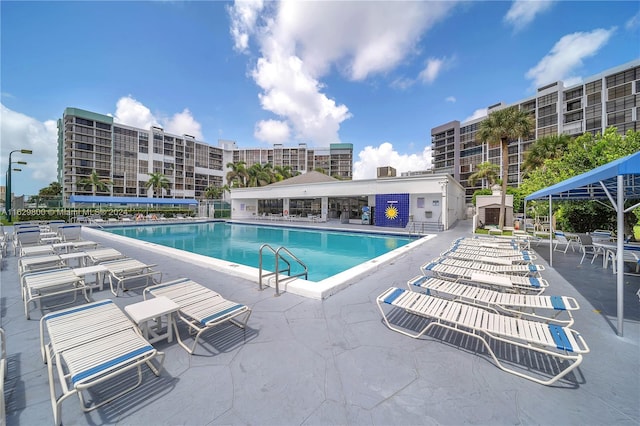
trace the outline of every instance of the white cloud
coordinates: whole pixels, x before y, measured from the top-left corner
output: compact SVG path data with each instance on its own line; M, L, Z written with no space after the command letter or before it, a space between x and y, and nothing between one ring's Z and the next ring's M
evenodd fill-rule
M203 136L201 130L201 125L193 117L189 109L185 108L181 113L176 113L170 118L163 120L164 128L165 132L181 135L185 134L193 136L196 140L203 140Z
M475 110L469 117L465 118L462 122L466 122L477 119L485 117L488 115L488 108L482 108Z
M25 194L34 195L42 188L57 180L57 124L55 120L49 120L42 122L23 114L14 111L0 104L0 150L1 156L0 169L7 170L9 153L14 150L29 149L33 151L32 155L16 153L12 154L12 162L27 161L27 165L14 164L13 167L22 169L22 172L12 172L12 191L17 195Z
M447 102L454 103L456 102L456 98L453 96L449 96L445 98L446 103Z
M452 61L446 58L439 59L437 58L429 58L426 62L425 67L419 74L418 78L424 83L430 84L434 82L440 73L449 67Z
M520 31L530 24L535 18L539 14L551 8L553 1L523 0L516 0L512 3L511 7L505 16L504 21L508 24L513 26L515 31Z
M140 128L148 129L152 126L160 126L159 122L153 115L150 109L129 95L118 100L116 104L116 111L114 117L114 122Z
M256 124L254 132L254 137L259 140L270 143L283 143L288 141L290 137L290 129L287 123L283 121L273 120L262 120Z
M354 163L353 170L353 179L372 179L377 177L377 168L388 166L394 167L399 175L403 172L414 171L420 171L432 168L432 154L431 145L425 147L421 154L401 154L394 150L392 144L388 142L384 142L377 147L369 146L365 147L358 155L359 160Z
M255 0L253 1L237 1L234 6L227 9L231 17L231 27L230 32L234 41L234 48L238 51L243 53L247 52L249 43L249 38L253 33L258 17L264 6L263 0Z
M561 80L577 82L580 78L572 74L581 67L584 59L595 55L609 40L615 31L615 27L608 30L602 29L597 29L588 33L582 32L578 32L564 36L556 43L548 54L540 60L536 66L528 70L526 74L526 78L531 79L536 87L539 87L552 82Z
M408 56L412 54L422 34L440 20L444 19L455 3L451 2L317 2L284 1L263 5L237 2L230 8L231 30L237 50L247 51L251 37L255 37L261 56L257 61L251 75L262 91L259 97L263 109L273 113L290 126L292 136L318 146L323 146L339 141L338 133L341 123L351 117L348 107L331 98L320 79L335 69L352 80L363 80L373 74L386 72L395 68Z
M185 108L182 112L176 113L170 117L159 118L154 115L149 108L129 95L118 100L116 104L116 111L114 115L114 122L144 129L148 129L152 126L160 126L168 133L179 135L187 134L193 136L198 140L203 140L201 125L193 117L189 109Z
M640 11L626 21L625 25L625 29L629 31L632 31L640 27Z

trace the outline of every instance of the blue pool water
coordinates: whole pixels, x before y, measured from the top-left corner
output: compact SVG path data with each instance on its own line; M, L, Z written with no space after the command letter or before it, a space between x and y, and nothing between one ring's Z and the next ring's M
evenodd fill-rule
M206 223L146 226L132 226L104 229L112 233L248 266L259 268L259 250L262 244L269 244L276 250L283 245L308 266L310 281L319 281L379 256L409 243L412 239L397 236L304 229L226 223L222 222L208 222ZM263 267L268 270L274 270L275 257L266 250L263 253ZM302 272L302 268L292 261L292 274Z

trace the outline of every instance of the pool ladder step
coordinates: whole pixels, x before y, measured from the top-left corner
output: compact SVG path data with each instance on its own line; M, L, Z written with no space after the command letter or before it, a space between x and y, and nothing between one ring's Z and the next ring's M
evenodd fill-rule
M275 277L275 295L280 296L279 287L280 282L302 276L306 279L308 279L308 269L305 263L303 262L284 246L274 249L270 244L263 244L259 250L259 289L263 291L263 278ZM266 249L275 255L275 272L264 273L263 264L263 251ZM291 275L291 263L287 258L283 256L283 253L303 267L304 271L293 275ZM286 266L282 269L280 269L280 262L283 262ZM286 273L287 277L281 278L281 273Z

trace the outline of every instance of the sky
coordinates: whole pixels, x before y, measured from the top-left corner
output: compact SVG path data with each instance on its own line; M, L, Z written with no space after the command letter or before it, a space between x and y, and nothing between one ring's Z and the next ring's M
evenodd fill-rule
M33 149L33 155L13 154L12 161L27 161L20 172L12 172L12 189L15 194L34 194L56 180L57 121L68 106L113 116L116 122L143 128L158 124L170 133L189 134L216 147L219 139L235 140L240 148L269 147L276 143L292 146L326 147L332 143L352 143L354 148L354 180L375 178L378 166L393 166L400 172L431 168L431 128L455 120L464 121L486 115L486 107L501 102L509 104L534 95L537 87L562 79L567 87L607 70L640 58L640 4L636 1L261 1L226 2L220 1L1 1L0 6L0 170L7 170L8 153L15 149Z

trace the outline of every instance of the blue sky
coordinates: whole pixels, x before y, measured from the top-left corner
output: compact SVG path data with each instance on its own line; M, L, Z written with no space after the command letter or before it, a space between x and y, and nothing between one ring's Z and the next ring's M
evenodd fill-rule
M537 87L560 79L572 85L587 77L640 58L640 7L638 1L505 1L437 2L433 1L237 2L204 1L106 2L16 2L0 1L1 27L1 170L6 170L9 150L29 147L35 154L12 157L29 161L12 181L15 194L32 194L56 179L56 123L67 106L113 115L116 121L141 128L160 124L167 132L192 134L216 147L218 139L233 139L243 148L304 142L315 147L341 142L354 144L354 178L374 178L376 166L392 165L400 171L427 169L431 159L430 128L454 120L464 120L486 114L486 107L501 101L510 103L532 95Z

